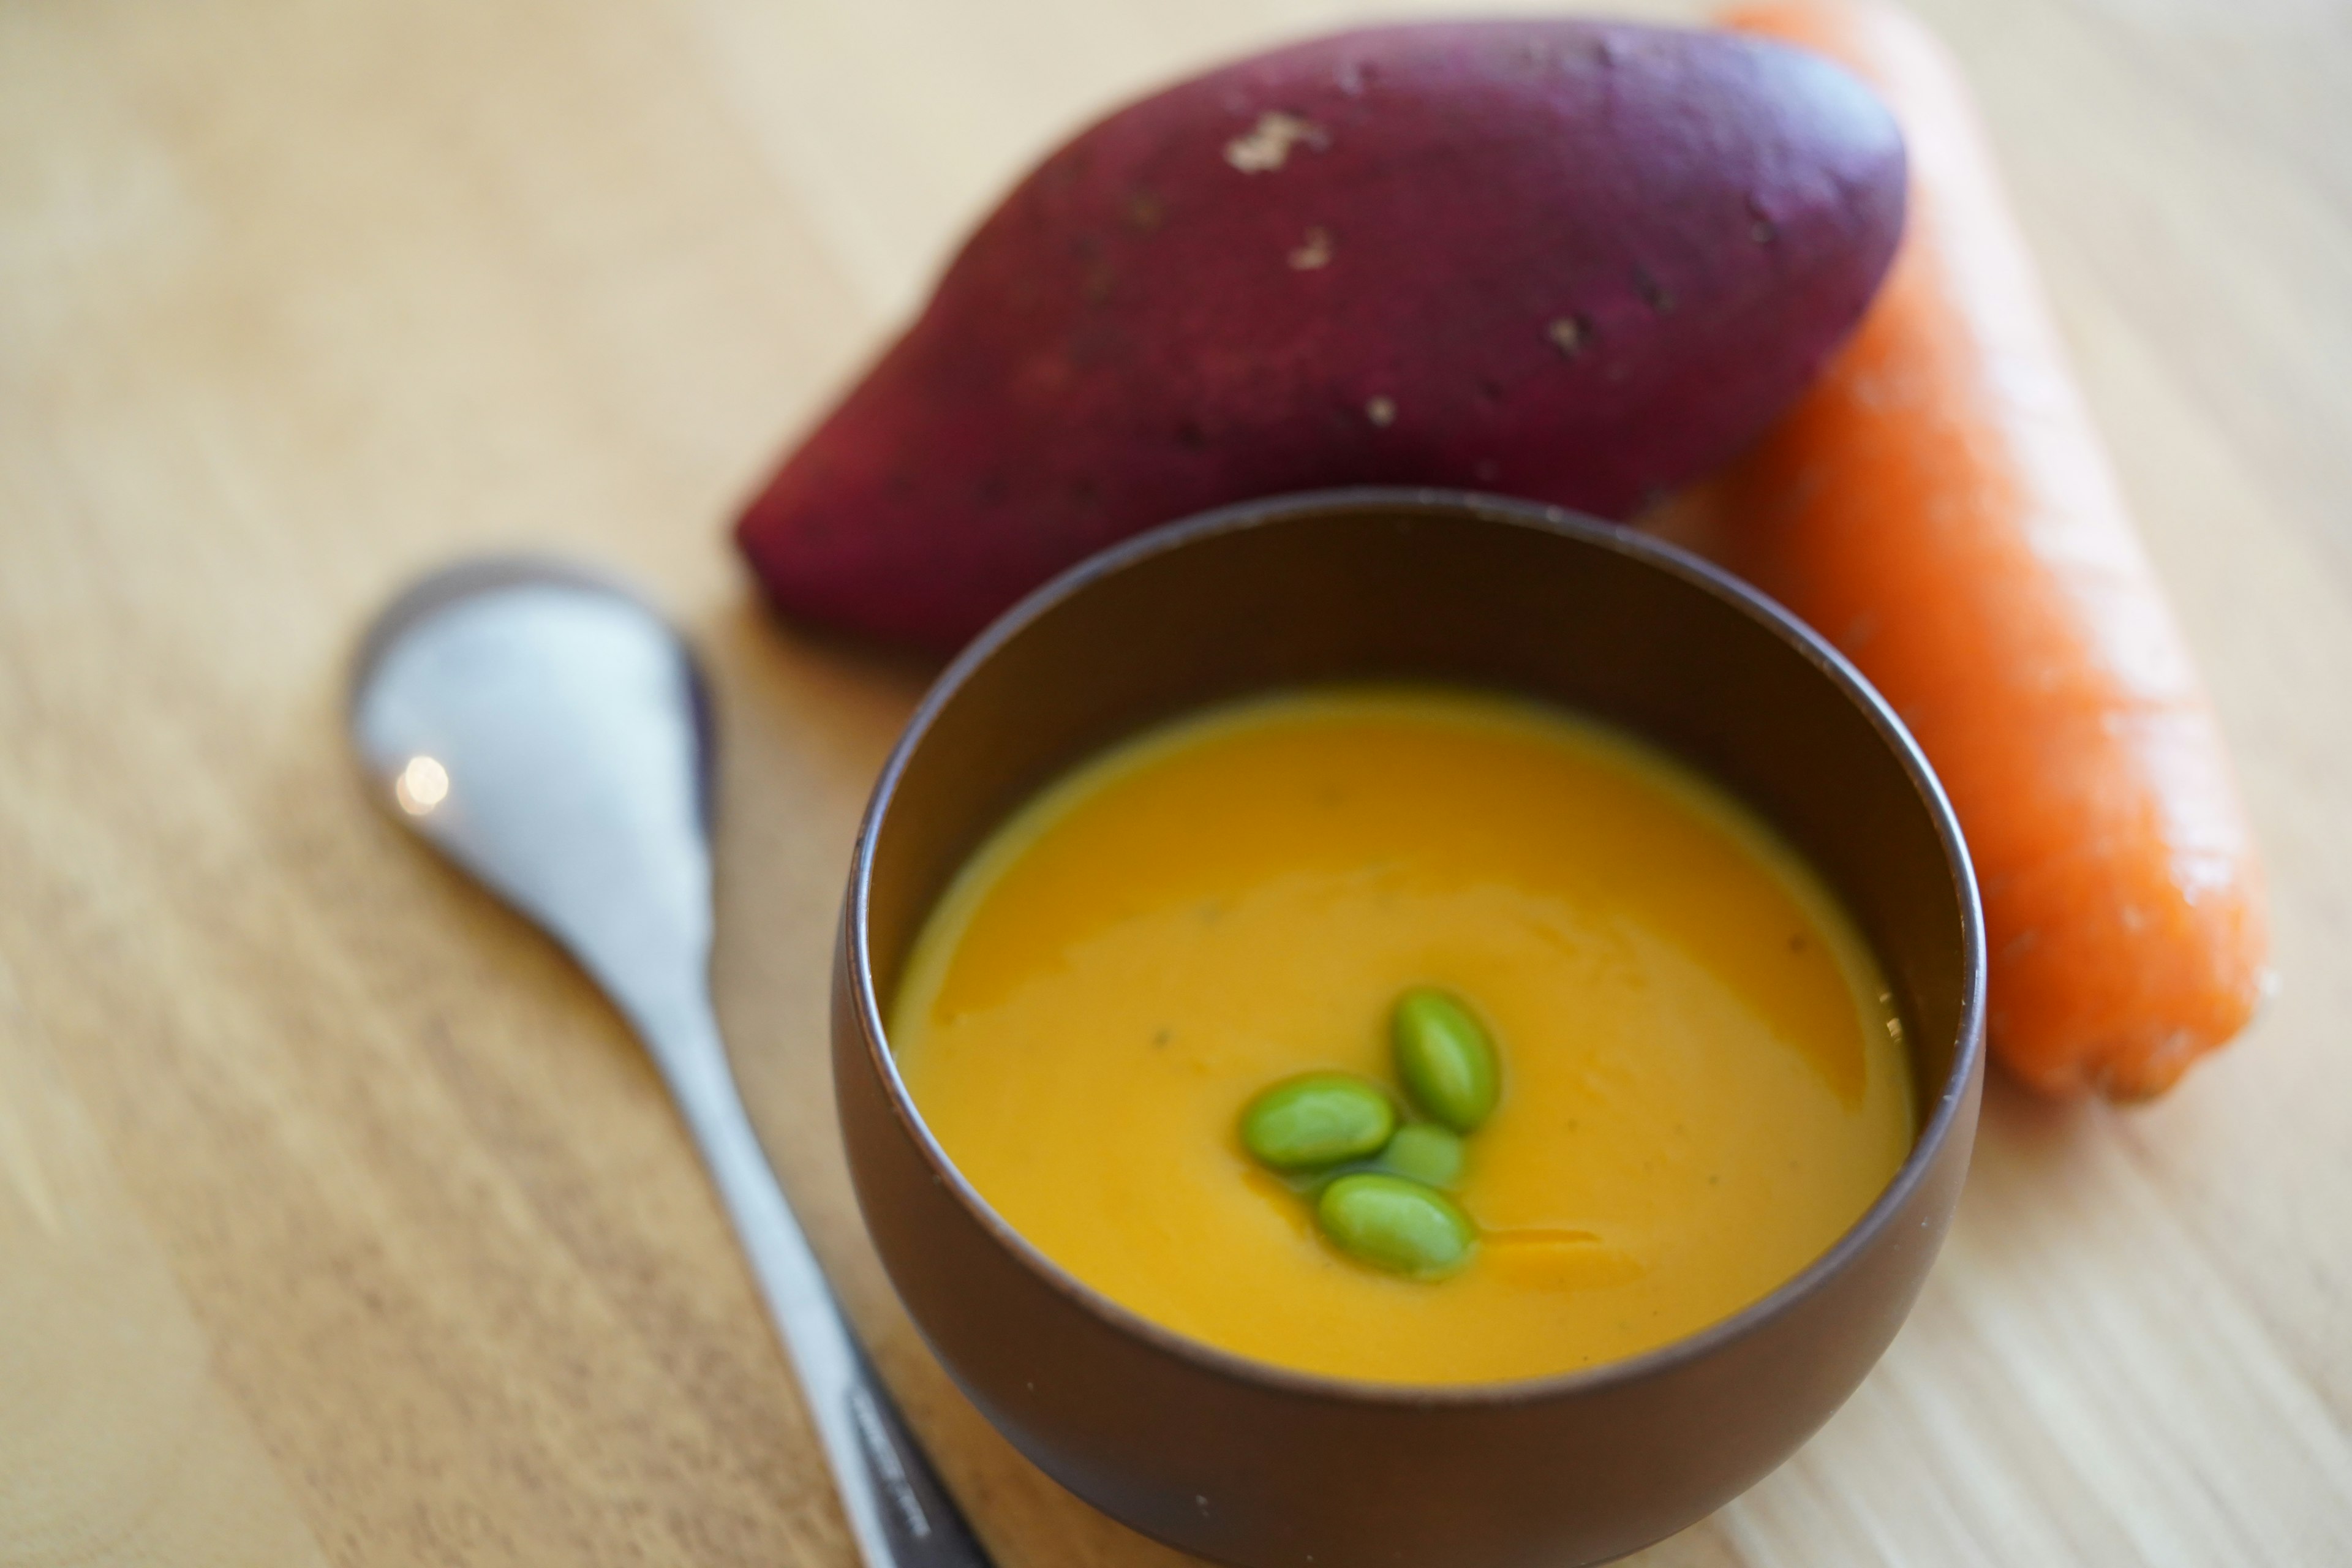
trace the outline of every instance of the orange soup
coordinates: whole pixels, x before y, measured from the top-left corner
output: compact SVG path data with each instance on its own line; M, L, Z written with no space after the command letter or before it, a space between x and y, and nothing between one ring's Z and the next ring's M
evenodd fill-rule
M1531 703L1448 689L1344 688L1263 698L1185 718L1111 750L1052 785L1003 825L961 872L921 931L888 1025L908 1089L949 1157L1003 1219L1074 1276L1142 1316L1213 1346L1286 1367L1385 1382L1461 1383L1547 1374L1623 1357L1685 1335L1761 1297L1823 1252L1874 1201L1912 1145L1914 1095L1900 1023L1871 952L1819 879L1748 810L1656 749L1593 721ZM1476 1234L1467 1262L1444 1279L1400 1277L1350 1258L1318 1227L1312 1192L1250 1158L1238 1126L1254 1096L1297 1073L1338 1069L1385 1087L1406 1121L1387 1024L1398 996L1421 986L1459 997L1492 1034L1502 1089L1450 1192Z

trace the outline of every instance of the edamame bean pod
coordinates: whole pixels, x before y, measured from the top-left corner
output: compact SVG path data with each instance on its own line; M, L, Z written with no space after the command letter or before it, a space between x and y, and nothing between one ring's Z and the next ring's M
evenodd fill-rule
M1446 1196L1416 1182L1381 1173L1360 1173L1341 1176L1325 1187L1317 1205L1317 1219L1325 1235L1352 1258L1385 1270L1427 1280L1441 1278L1460 1268L1469 1258L1475 1241L1475 1229L1466 1215Z
M1375 1154L1388 1142L1396 1126L1395 1107L1379 1087L1347 1073L1320 1071L1287 1079L1257 1095L1244 1110L1239 1133L1249 1154L1273 1169L1288 1172L1315 1169Z
M1446 1128L1429 1123L1417 1123L1400 1127L1379 1155L1378 1163L1383 1170L1433 1188L1449 1189L1459 1180L1466 1159L1463 1139Z
M1492 1113L1499 1095L1499 1072L1496 1050L1483 1025L1456 999L1434 988L1422 987L1406 992L1397 1002L1391 1018L1391 1038L1396 1068L1414 1103L1430 1117L1458 1133L1470 1133Z

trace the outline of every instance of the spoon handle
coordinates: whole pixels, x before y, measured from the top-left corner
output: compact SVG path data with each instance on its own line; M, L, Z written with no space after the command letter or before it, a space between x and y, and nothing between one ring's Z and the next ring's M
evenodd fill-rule
M740 1098L706 994L696 988L677 1005L640 1015L638 1022L723 1200L770 1310L836 1482L854 1536L866 1568L989 1568L989 1561L904 1423L850 1330L799 1224L773 1176Z

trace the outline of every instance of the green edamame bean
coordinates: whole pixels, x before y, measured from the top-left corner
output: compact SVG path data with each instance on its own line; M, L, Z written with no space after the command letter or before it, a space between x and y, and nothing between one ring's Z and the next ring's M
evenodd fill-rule
M1341 1249L1360 1261L1389 1271L1429 1280L1453 1272L1466 1263L1475 1241L1475 1230L1467 1216L1441 1193L1402 1177L1376 1173L1343 1175L1324 1187L1316 1210L1320 1229Z
M1244 1148L1260 1162L1278 1171L1310 1170L1374 1154L1388 1142L1396 1127L1396 1109L1379 1087L1344 1072L1321 1072L1293 1078L1261 1092L1244 1110L1240 1131Z
M1401 1126L1381 1152L1378 1163L1382 1169L1436 1189L1449 1189L1460 1179L1466 1154L1462 1138L1448 1129L1426 1122Z
M1499 1073L1496 1050L1483 1026L1456 999L1434 988L1422 987L1406 992L1397 1002L1391 1018L1391 1040L1397 1070L1413 1101L1426 1114L1460 1134L1473 1131L1493 1111L1499 1094Z

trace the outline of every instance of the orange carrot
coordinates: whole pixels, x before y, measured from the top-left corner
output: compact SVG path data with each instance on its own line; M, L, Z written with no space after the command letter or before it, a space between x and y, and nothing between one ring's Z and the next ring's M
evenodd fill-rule
M2266 986L2266 925L2260 868L2217 725L2074 383L1956 66L1925 30L1893 9L1788 2L1733 11L1727 25L1821 51L1876 86L1903 125L1911 163L1907 231L1883 290L1853 339L1785 420L1723 479L1711 499L1724 562L1788 605L1850 656L1908 723L1949 792L1979 874L1989 933L1989 1038L1997 1059L2036 1089L2137 1099L2158 1094L2248 1022Z

